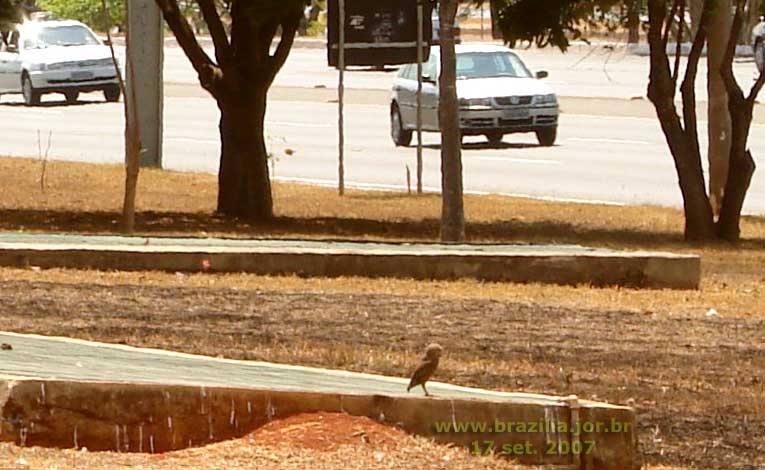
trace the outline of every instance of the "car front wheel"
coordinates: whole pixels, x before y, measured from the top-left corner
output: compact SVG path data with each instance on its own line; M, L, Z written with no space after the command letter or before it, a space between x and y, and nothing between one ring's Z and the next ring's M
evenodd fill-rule
M22 77L22 92L24 101L26 105L30 106L34 106L39 105L41 100L41 93L35 90L31 81L30 77L25 73Z
M391 108L390 120L391 124L391 138L396 146L407 146L411 143L412 137L412 131L404 129L399 109L397 105L393 104Z
M557 127L551 127L549 128L538 129L536 132L537 140L541 146L549 147L554 145L557 137Z
M756 65L759 72L761 73L765 71L765 40L759 39L756 43L754 47L754 56Z

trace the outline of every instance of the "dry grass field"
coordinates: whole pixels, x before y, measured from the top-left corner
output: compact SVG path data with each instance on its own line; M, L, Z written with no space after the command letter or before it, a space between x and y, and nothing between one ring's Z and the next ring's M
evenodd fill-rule
M428 282L409 280L345 278L334 279L143 272L132 273L21 269L0 269L0 330L58 335L207 354L396 375L414 366L424 344L434 340L447 347L436 380L500 390L568 394L634 406L638 412L641 451L649 468L668 470L676 468L764 469L765 463L765 218L744 218L742 243L689 246L682 241L682 216L677 210L652 207L609 207L484 196L465 198L470 241L582 244L632 250L651 249L701 254L704 280L699 291L678 291L483 283L474 281ZM266 226L253 226L243 221L228 221L215 216L216 177L145 170L140 177L138 233L156 235L411 240L436 240L440 202L437 196L353 191L342 199L331 189L279 184L274 189L277 218ZM0 231L117 233L123 174L120 167L48 162L42 190L40 161L0 158ZM346 451L383 468L393 461L426 468L501 468L509 462L469 459L460 467L464 453L405 436L387 464L374 460L376 450L357 445L339 450L277 450L254 441L227 443L168 456L178 468L228 468L202 464L221 452L232 461L259 453L286 458L280 451L318 459ZM39 459L47 465L17 468L68 468L67 459L84 458L82 468L171 468L151 456L76 453L0 445L0 463ZM330 460L315 468L345 468ZM454 461L442 461L454 451Z

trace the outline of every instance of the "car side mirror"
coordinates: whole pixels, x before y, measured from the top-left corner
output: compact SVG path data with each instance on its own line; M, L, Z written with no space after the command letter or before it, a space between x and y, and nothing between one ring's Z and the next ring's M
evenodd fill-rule
M539 79L543 79L548 77L549 75L550 74L546 71L538 71L536 74L536 78Z

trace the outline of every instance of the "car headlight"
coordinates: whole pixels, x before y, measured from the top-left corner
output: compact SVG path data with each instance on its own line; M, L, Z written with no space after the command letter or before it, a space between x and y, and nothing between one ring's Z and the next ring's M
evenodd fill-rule
M29 69L31 71L46 71L48 68L47 64L43 63L34 63L30 64Z
M491 98L476 98L472 99L459 99L460 108L467 109L486 109L492 107Z
M555 94L548 94L544 95L535 95L534 100L535 104L556 104L557 102L557 98Z

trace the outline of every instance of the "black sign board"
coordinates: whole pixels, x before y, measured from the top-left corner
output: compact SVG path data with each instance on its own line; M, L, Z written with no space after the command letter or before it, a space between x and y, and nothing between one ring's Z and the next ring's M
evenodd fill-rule
M417 59L417 0L344 0L345 16L345 40L344 51L345 65L366 66L376 66L414 63ZM330 66L338 67L339 37L339 0L328 0L328 61ZM423 1L423 56L426 61L429 54L429 41L432 35L432 23L431 19L432 7L430 1Z

